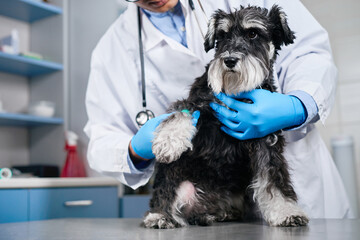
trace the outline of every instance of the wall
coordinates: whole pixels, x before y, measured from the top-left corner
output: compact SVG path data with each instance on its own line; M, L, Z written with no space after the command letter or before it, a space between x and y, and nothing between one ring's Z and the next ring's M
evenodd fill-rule
M345 0L341 1L335 0L319 0L315 1L309 0L301 0L304 4L325 29L328 31L333 51L334 61L338 68L338 75L337 90L335 104L331 114L324 125L318 124L320 130L324 140L331 151L331 138L335 136L348 135L354 138L356 161L356 166L357 176L360 172L360 113L359 109L360 101L360 13L360 1L356 0ZM358 192L360 192L360 177L358 177ZM359 196L359 207L360 205L360 194Z
M80 136L79 147L79 151L85 160L88 140L87 136L84 134L83 129L87 121L87 115L84 103L90 68L90 60L92 51L103 34L119 15L119 9L122 5L115 0L100 1L98 0L78 0L74 1L69 1L69 43L70 51L69 55L70 59L69 70L69 129L75 132ZM88 169L89 175L93 176L98 174Z

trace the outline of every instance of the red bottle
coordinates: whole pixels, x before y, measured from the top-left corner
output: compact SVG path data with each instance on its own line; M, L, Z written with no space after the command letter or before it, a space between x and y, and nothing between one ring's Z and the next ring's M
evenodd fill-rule
M77 151L77 142L78 136L74 133L70 131L68 131L66 136L67 140L66 142L65 149L67 152L67 156L66 161L61 173L60 177L86 177L86 173L85 168L83 163L79 157Z

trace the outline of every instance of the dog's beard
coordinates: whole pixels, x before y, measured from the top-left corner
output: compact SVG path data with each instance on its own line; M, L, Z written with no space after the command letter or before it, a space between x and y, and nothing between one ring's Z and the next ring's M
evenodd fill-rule
M247 56L242 56L236 64L234 68L231 69L227 68L222 59L223 58L217 58L213 60L210 64L208 74L208 82L214 93L218 93L222 91L225 93L230 95L246 91L250 91L261 85L264 80L269 74L269 70L267 70L265 63L259 59L251 55Z

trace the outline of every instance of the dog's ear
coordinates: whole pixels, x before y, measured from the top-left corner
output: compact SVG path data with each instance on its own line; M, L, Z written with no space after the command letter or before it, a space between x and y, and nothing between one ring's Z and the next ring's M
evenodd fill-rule
M223 11L219 9L214 13L208 23L208 29L206 34L205 37L204 47L206 52L215 47L216 37L218 24L219 20L227 16L226 12Z
M274 4L268 15L268 16L270 20L273 24L272 34L272 38L274 45L276 49L280 49L281 45L285 44L286 45L293 43L295 38L294 32L289 28L287 21L286 15L279 6L275 5Z

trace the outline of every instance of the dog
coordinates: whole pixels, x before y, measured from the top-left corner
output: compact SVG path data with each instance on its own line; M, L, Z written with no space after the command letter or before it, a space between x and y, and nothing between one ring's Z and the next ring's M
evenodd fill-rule
M285 141L280 131L262 138L239 141L220 130L221 125L210 106L211 102L222 103L213 95L220 92L231 94L260 88L276 92L273 80L273 65L281 46L293 43L295 36L287 24L286 15L279 6L275 5L269 10L254 6L242 7L229 13L217 9L210 19L204 45L206 52L215 47L215 55L206 68L206 72L193 83L188 98L175 102L167 111L173 113L156 128L152 149L156 159L156 172L153 188L153 195L150 201L150 210L146 213L142 223L146 228L173 228L191 225L209 225L218 221L244 220L260 212L265 221L271 226L302 226L308 224L308 217L297 205L297 196L292 186L287 162L283 156ZM196 126L192 124L192 112L199 110L201 114Z

